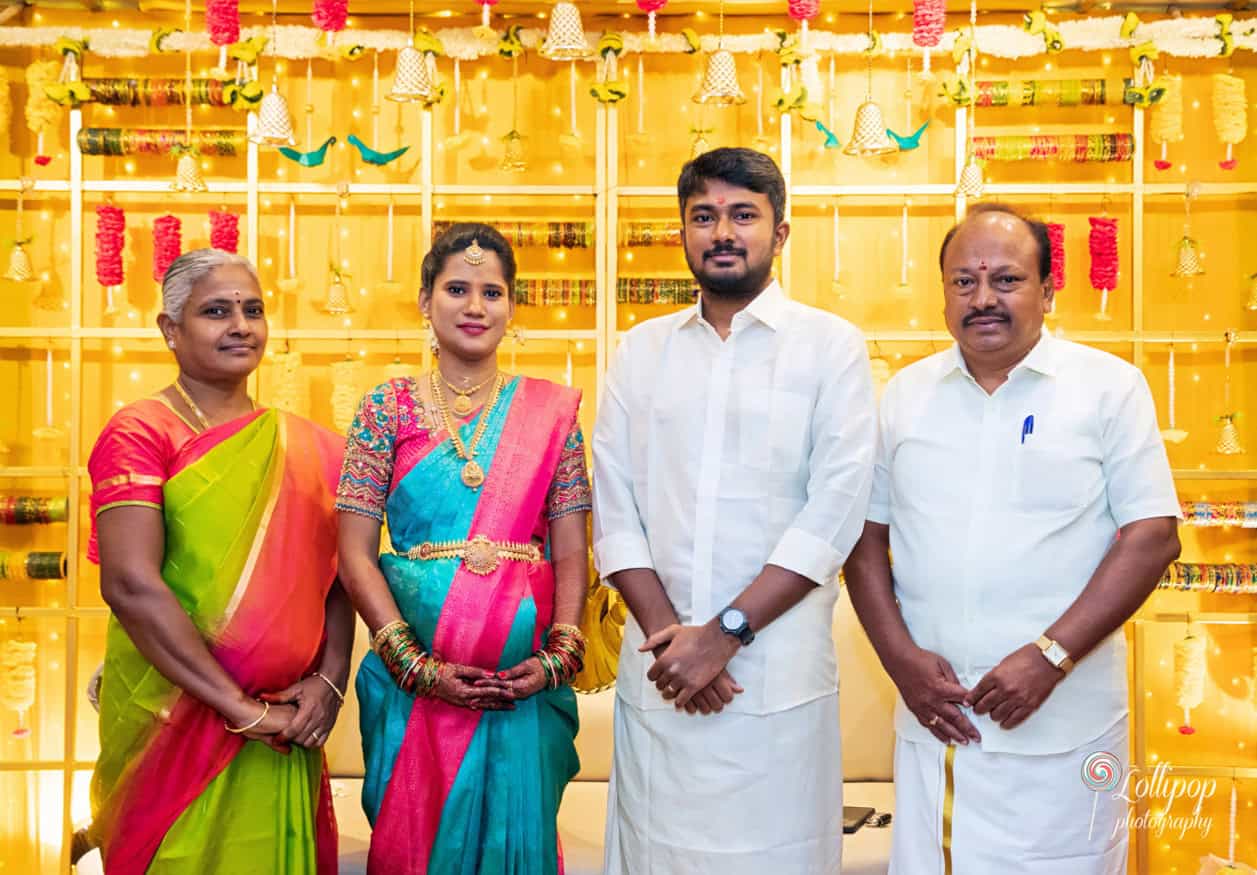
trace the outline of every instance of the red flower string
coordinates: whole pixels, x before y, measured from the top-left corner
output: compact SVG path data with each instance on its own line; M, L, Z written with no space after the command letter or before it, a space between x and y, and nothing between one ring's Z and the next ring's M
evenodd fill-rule
M322 30L328 32L338 32L345 29L348 12L348 0L315 0L312 13L313 23Z
M210 237L210 244L213 248L232 253L238 252L239 238L238 215L225 211L211 210L209 214L211 226Z
M913 42L916 46L929 48L938 46L944 32L946 15L945 0L913 0Z
M111 204L101 204L96 207L97 223L95 246L96 278L101 287L110 288L122 285L124 278L122 251L124 245L125 223L125 214L122 209Z
M165 215L154 220L153 227L153 279L160 284L171 264L181 253L181 221L173 215Z
M206 26L212 43L216 46L227 46L239 41L240 37L240 22L238 0L206 0Z
M1064 224L1058 223L1047 223L1048 234L1051 246L1051 279L1054 292L1058 293L1063 290L1066 281L1064 240L1065 228Z
M1119 264L1117 236L1117 218L1089 217L1090 227L1089 242L1090 262L1090 280L1092 287L1098 290L1115 290L1118 282Z
M788 12L791 19L797 21L806 21L814 18L819 14L820 4L819 0L788 0Z

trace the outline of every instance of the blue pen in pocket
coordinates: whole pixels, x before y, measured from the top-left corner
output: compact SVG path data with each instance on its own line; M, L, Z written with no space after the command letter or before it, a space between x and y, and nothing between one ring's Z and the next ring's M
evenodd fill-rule
M1033 434L1034 428L1034 415L1027 415L1024 420L1022 426L1020 439L1020 443L1024 445L1026 441L1026 437Z

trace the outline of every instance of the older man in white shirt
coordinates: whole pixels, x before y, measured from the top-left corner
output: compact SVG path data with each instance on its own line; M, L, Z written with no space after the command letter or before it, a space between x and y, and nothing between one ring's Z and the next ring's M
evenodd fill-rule
M619 666L606 858L607 875L823 875L841 871L842 783L835 658L831 632L837 573L863 526L871 483L876 419L865 340L851 324L790 300L772 277L772 263L788 237L784 180L770 157L747 149L716 149L685 165L678 182L686 259L702 290L695 307L641 324L627 334L607 378L594 435L594 552L599 571L622 593L630 609Z
M1085 782L1084 763L1095 753L1120 770L1128 763L1126 652L1121 626L1139 607L1178 552L1176 494L1146 381L1134 366L1106 353L1043 335L1042 324L1052 298L1047 228L998 203L978 207L945 238L940 256L947 323L957 345L905 368L890 381L881 403L879 448L868 524L845 569L853 604L901 695L896 717L896 815L891 875L1004 875L1123 875L1127 868L1126 802Z

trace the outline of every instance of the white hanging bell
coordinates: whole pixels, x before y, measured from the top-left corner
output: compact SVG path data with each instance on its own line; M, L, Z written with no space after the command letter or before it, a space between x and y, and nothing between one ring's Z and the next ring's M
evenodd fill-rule
M29 255L21 242L15 242L10 252L8 267L4 275L5 279L20 282L28 282L35 279L35 275Z
M293 120L286 99L278 90L277 85L273 84L271 91L264 96L258 108L258 123L254 134L250 137L251 141L260 145L295 145Z
M579 9L572 2L561 0L554 5L551 12L547 36L540 48L540 53L546 58L556 61L567 61L583 59L591 55L592 51L586 39Z
M414 47L413 39L399 51L393 85L387 97L390 100L401 103L412 103L427 102L436 96L437 89L427 60L421 52Z
M897 151L897 147L888 135L880 106L873 100L867 99L857 109L852 136L843 150L845 154L866 157L879 156Z
M708 55L703 79L699 89L693 96L693 101L700 104L712 103L720 105L745 104L746 98L738 83L736 64L733 54L728 49L718 49Z
M175 182L171 186L171 190L177 192L203 192L208 188L201 174L200 166L195 155L190 152L186 152L178 158Z

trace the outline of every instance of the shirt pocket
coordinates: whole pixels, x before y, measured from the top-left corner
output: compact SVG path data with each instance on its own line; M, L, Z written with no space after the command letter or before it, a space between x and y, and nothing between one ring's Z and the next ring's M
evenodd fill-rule
M756 471L780 473L790 473L799 470L807 447L812 415L812 402L808 394L788 389L778 388L770 392L764 391L759 399L744 405L738 414L739 449L738 460L742 466Z
M1103 480L1101 457L1093 441L1081 434L1065 434L1056 436L1045 435L1041 442L1037 434L1018 448L1014 457L1014 504L1017 511L1030 515L1067 513L1077 511L1087 506L1095 499L1097 488L1102 488Z

